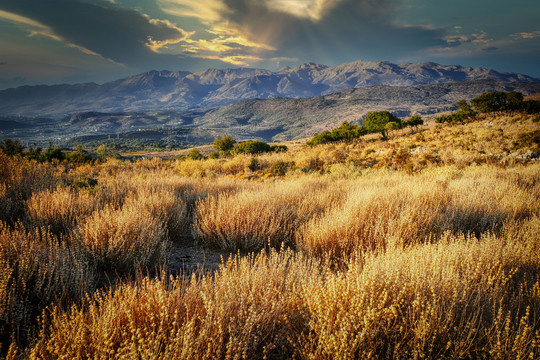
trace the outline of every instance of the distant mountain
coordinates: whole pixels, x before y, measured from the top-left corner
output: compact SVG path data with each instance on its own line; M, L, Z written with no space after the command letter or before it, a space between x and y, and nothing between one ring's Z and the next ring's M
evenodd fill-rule
M503 73L481 68L474 69L457 65L447 66L433 63L417 64L408 63L399 65L386 62L371 62L358 61L332 67L310 63L293 68L286 68L273 72L267 70L246 68L219 70L213 69L193 73L180 71L152 71L100 85L94 83L70 85L38 86L26 86L0 91L0 115L9 116L44 116L60 118L69 114L89 111L110 112L128 112L158 110L208 109L233 104L243 100L283 97L288 98L306 98L326 95L345 89L378 85L407 86L422 84L436 84L457 81L473 81L482 80L537 83L540 79L513 73Z
M36 142L46 145L51 140L57 144L72 145L79 144L94 145L103 143L118 144L156 144L180 146L185 145L198 145L211 142L214 137L229 134L240 140L251 139L278 141L307 137L340 124L344 121L360 124L368 111L387 110L402 118L420 114L425 120L458 107L454 104L461 99L470 99L488 91L518 91L524 94L540 93L540 82L503 82L487 80L479 80L405 86L390 86L382 85L342 90L331 94L308 98L281 98L245 100L231 105L212 109L187 111L177 110L150 110L138 112L85 112L74 114L58 119L7 117L0 117L0 137L22 139L27 145Z

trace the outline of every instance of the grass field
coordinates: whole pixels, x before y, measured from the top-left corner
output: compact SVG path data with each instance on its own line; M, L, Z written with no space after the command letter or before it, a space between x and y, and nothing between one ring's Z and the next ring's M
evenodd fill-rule
M44 163L0 155L0 353L7 358L56 359L116 358L139 359L354 359L441 358L540 359L540 123L535 116L505 113L480 117L472 123L455 125L430 123L417 129L394 130L385 142L376 133L356 140L310 147L296 143L287 152L202 160L162 160L158 158L128 162L112 159L96 164ZM215 272L203 271L176 276L169 259L177 244L191 243L223 253L224 262Z

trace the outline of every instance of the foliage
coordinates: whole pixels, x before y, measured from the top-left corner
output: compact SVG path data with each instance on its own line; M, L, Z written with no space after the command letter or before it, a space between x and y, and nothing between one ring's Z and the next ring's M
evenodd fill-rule
M317 134L307 143L309 146L313 146L326 143L333 142L343 141L344 140L349 141L352 139L357 138L366 134L366 130L361 126L355 125L345 121L339 127L335 128L331 131L324 131L323 133Z
M523 95L519 92L513 91L508 92L490 92L484 93L471 100L471 102L476 111L482 113L486 113L500 111L525 111L531 114L540 111L540 102L532 100L524 101Z
M268 144L264 142L256 141L247 141L239 144L235 146L233 152L239 154L258 154L272 151L272 147Z
M288 151L288 147L285 145L272 145L271 147L271 151L278 153L280 153Z
M204 159L204 155L196 148L195 148L191 150L190 150L186 156L191 159L196 160L200 160Z
M413 127L417 127L424 124L424 123L423 119L419 116L417 115L415 115L413 116L404 122L404 126Z
M218 152L221 151L229 151L233 149L236 141L235 140L232 136L228 135L223 135L225 136L215 138L214 143L213 141L213 146Z
M5 154L9 156L22 155L24 148L24 147L19 140L5 139L0 143L0 150Z
M96 151L96 155L99 161L104 161L109 158L120 158L120 156L113 148L106 145L102 144L97 147Z
M400 129L402 126L402 120L395 116L391 113L387 111L378 111L374 112L369 112L366 116L364 120L364 126L368 132L381 132L383 139L387 139L387 132L386 125L391 122L397 123Z

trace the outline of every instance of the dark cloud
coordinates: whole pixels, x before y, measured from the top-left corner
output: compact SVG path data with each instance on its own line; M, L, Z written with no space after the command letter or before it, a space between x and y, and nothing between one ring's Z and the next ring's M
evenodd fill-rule
M396 60L410 52L437 46L446 46L447 42L442 39L445 35L445 30L416 26L400 26L395 24L395 8L393 2L386 0L343 0L317 20L299 17L282 11L270 10L264 5L263 0L224 0L231 12L223 15L260 41L266 41L280 50L280 56L300 57L319 62L351 61L356 59L379 60L383 59Z
M498 50L498 48L493 46L489 46L491 47L486 47L482 49L485 52L492 52Z
M1 61L0 62L0 66L3 65L7 65L7 62Z
M115 61L132 66L142 65L156 55L146 45L149 37L156 41L163 41L181 38L186 35L183 30L177 28L166 22L151 20L144 15L134 10L119 8L108 2L87 3L75 0L1 0L0 9L30 18L49 27L57 35L71 43L85 48Z

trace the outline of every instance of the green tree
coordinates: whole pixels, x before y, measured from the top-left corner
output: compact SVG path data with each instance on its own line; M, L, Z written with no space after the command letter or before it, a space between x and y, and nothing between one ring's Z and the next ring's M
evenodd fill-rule
M400 129L402 126L402 120L392 114L388 111L378 111L374 112L369 112L366 116L364 120L364 125L365 129L369 132L381 132L383 139L387 139L387 132L386 125L391 122L394 122L398 124Z
M466 100L462 99L463 100L459 100L456 104L458 107L458 111L460 111L464 113L469 113L473 112L473 111L470 105L468 104Z
M24 147L19 140L6 139L5 138L1 144L0 142L0 148L5 154L9 156L22 155L24 148Z
M96 150L96 155L99 161L104 161L108 158L120 158L120 155L115 151L111 148L105 145L106 144L100 144Z
M417 115L412 116L412 117L405 121L405 126L416 127L420 125L423 125L424 123L423 119L419 116Z
M235 140L232 136L228 135L223 135L225 136L215 138L214 142L213 143L213 147L218 151L229 151L233 149L236 141Z
M49 146L47 149L43 154L43 159L46 161L50 162L55 159L59 161L63 161L66 158L64 153L61 147L55 147L50 143L49 142Z
M240 143L236 146L235 147L233 151L236 153L249 154L255 154L267 152L271 152L272 151L272 147L268 144L264 142L256 141L248 141Z
M477 112L484 113L505 110L506 100L506 94L503 92L492 92L484 93L472 99L471 98L471 103L474 108Z
M522 93L515 91L511 91L506 93L506 99L505 110L515 111L518 110L522 110L524 106L523 102L524 98Z

